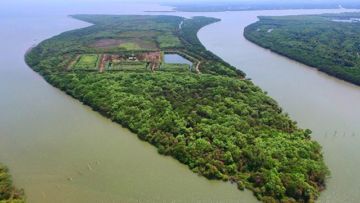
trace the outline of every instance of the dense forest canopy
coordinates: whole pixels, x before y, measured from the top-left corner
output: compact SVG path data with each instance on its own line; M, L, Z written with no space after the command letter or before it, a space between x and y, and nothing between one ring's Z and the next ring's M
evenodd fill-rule
M327 14L317 15L295 16L271 17L260 17L260 21L248 26L245 30L245 37L249 40L261 46L298 61L317 68L322 71L331 75L355 84L360 85L360 13L343 13L341 14Z
M29 52L26 57L27 63L50 83L107 117L136 133L140 138L154 145L161 154L172 156L189 167L193 171L208 178L229 181L237 184L239 189L247 188L253 191L257 198L265 202L313 202L325 186L325 181L328 171L324 163L320 145L310 138L311 131L299 129L295 123L281 109L278 104L250 81L245 79L245 74L205 49L197 37L197 32L204 26L218 21L218 19L202 17L188 19L172 16L119 16L97 15L77 15L73 17L95 24L89 27L64 33L43 42ZM166 64L160 57L165 53L176 53L190 60L194 65L190 68L181 68L183 64Z

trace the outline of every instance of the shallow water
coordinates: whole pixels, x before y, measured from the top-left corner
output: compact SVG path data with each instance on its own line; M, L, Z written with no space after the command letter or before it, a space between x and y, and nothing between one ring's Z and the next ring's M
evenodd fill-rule
M186 64L191 66L192 64L193 63L183 57L177 54L164 54L164 61L165 63L176 64Z

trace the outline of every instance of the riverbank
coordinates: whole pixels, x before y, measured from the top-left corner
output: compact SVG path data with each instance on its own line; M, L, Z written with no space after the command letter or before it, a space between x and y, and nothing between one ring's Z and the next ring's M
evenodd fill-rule
M331 73L333 72L322 71L317 68L313 63L296 58L283 51L276 49L271 48L263 45L253 38L244 33L244 37L250 42L255 44L264 49L269 50L274 53L282 56L288 59L288 60L292 60L300 63L310 68L312 68L322 72L332 77L336 77L336 74ZM347 81L340 78L337 79L342 80L345 82L347 82ZM354 85L356 85L355 83Z
M22 203L24 203L25 202L24 191L16 188L13 185L12 179L8 169L4 165L0 164L0 202Z
M261 17L259 21L246 27L244 31L244 37L248 40L256 44L286 57L317 69L323 72L356 85L360 85L360 72L359 63L357 59L358 55L358 51L355 44L360 41L357 37L360 31L349 22L338 22L333 19L349 19L360 15L356 13L349 13L347 14L329 14L305 16Z
M355 107L360 99L360 90L358 86L349 83L330 76L315 69L289 59L261 47L245 39L243 35L244 28L258 20L257 16L271 16L302 15L343 12L344 10L291 10L287 11L261 11L225 13L221 15L221 23L211 25L200 31L199 37L206 48L212 51L234 66L242 68L249 78L274 97L289 115L296 120L301 127L312 129L314 138L323 146L325 160L330 165L331 177L328 181L327 189L322 193L318 202L334 203L343 201L356 202L360 199L357 186L360 179L351 175L360 169L360 161L355 157L359 155L358 145L360 136L360 126L356 123L360 118L360 109ZM219 17L220 15L212 14L213 17ZM349 12L354 10L345 10Z

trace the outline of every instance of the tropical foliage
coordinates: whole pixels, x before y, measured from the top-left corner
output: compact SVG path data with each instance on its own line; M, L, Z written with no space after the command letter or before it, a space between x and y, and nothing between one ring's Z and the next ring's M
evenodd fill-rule
M319 69L319 70L331 75L358 85L360 85L360 24L358 20L360 17L360 13L345 13L341 14L327 14L311 16L296 16L274 17L260 17L261 20L249 26L245 29L245 37L249 40L261 46L283 55Z
M208 178L229 181L237 184L239 189L249 188L261 200L269 202L289 201L310 202L314 201L324 187L328 170L324 163L320 145L310 139L311 131L299 129L273 100L249 80L244 79L244 74L205 49L196 36L200 28L218 20L212 18L198 17L191 19L169 16L113 16L85 15L75 17L95 24L89 27L64 33L41 43L26 56L27 63L50 83L107 117L136 133L140 138L156 146L160 154L172 156L188 166L193 171ZM164 39L161 33L178 38L182 45L176 48L166 49L159 47L162 51L179 52L186 57L194 61L201 61L200 74L180 67L173 69L166 65L158 70L141 69L122 71L81 71L64 68L79 54L104 53L114 53L123 54L124 50L94 48L88 45L99 39L110 38L117 39L123 37L116 34L130 31L156 33L152 40Z
M23 203L24 201L24 195L22 190L19 190L14 187L12 183L11 177L10 177L8 169L4 166L0 164L0 202L3 203Z

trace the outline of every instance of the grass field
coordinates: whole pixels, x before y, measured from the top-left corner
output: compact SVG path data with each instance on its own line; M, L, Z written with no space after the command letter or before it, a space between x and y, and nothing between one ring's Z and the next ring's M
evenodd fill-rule
M119 47L124 49L127 50L141 50L142 48L136 43L131 42L127 42L127 43L120 44Z
M129 70L133 71L135 70L139 70L143 71L146 70L146 63L140 62L124 62L122 63L114 63L110 66L107 67L106 70L115 71L125 71Z
M190 66L186 64L162 64L160 69L159 69L160 71L171 72L189 72L190 70Z
M80 70L78 69L85 70L90 70L97 69L99 57L99 55L93 54L83 54L85 55L81 55L77 62L75 64L72 68L75 69Z
M178 37L175 36L171 34L165 34L167 35L162 35L158 36L157 40L159 44L160 48L173 48L180 47L182 46L181 42Z
M135 38L133 39L122 39L123 43L119 44L118 48L124 49L128 51L143 51L147 50L148 51L153 50L157 50L158 48L156 44L155 40L149 39L143 39Z
M142 38L142 39L146 38L150 38L155 37L161 34L161 32L155 31L145 31L147 32L141 31L125 31L127 32L123 32L119 33L118 37L123 38Z
M125 38L119 37L114 39L112 38L106 38L100 39L93 41L88 46L97 49L102 49L116 51L145 51L158 50L157 42L153 39L147 36L147 37L140 38L130 37L123 37ZM141 34L135 32L134 35L139 35ZM129 34L130 36L130 33L126 33Z

